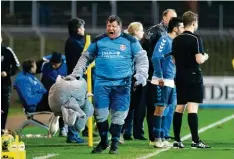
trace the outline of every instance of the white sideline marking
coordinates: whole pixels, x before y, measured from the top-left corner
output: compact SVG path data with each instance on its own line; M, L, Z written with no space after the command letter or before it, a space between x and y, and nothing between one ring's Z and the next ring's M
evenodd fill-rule
M48 154L45 156L34 157L33 159L46 159L59 155L57 154Z
M218 125L226 122L230 120L234 119L234 115L230 115L232 116L229 116L218 121L208 125L200 129L199 129L198 133L201 133L207 131L207 130L212 128ZM172 148L170 147L167 148L158 150L157 151L141 157L137 158L138 159L146 159L157 155L161 153L162 152L167 151ZM181 138L182 141L189 139L191 136L191 134L188 134Z

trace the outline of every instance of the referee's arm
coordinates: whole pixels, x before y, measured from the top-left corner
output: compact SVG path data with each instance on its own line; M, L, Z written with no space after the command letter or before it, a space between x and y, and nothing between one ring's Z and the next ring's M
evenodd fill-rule
M208 60L209 57L207 53L204 52L204 49L202 39L199 37L197 37L197 45L195 46L197 46L196 50L197 48L197 53L195 55L196 62L199 64L203 64L206 60Z

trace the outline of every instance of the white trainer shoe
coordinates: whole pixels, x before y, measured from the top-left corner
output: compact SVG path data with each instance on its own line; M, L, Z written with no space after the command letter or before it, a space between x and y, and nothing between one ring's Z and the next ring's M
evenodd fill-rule
M159 141L156 141L154 147L157 148L164 148L164 145L162 141L161 140L157 140Z
M164 144L164 147L172 147L173 145L173 144L166 140L165 139L162 143Z

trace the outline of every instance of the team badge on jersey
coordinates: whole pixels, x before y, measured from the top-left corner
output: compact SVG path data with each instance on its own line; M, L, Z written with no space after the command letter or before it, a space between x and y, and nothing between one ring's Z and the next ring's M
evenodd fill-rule
M120 50L122 51L126 50L126 45L120 45Z

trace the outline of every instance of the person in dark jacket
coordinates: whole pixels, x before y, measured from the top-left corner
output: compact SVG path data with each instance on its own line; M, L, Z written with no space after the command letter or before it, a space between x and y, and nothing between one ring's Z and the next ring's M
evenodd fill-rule
M67 73L70 74L71 74L77 63L83 51L85 44L84 36L85 34L85 27L84 29L85 22L84 20L77 18L72 18L68 23L68 28L69 36L65 44L65 53L67 64ZM82 133L83 136L88 136L88 130L87 125ZM95 67L93 67L92 70L92 79L94 82L95 74ZM98 136L94 131L94 136Z
M65 44L65 53L67 64L67 73L70 74L72 73L83 51L85 43L84 37L85 31L84 24L85 26L85 21L81 19L77 18L72 18L68 23L68 28L69 36ZM78 133L74 128L69 126L68 129L68 133L67 142L70 143L84 143L84 140L80 138L79 134Z
M1 129L5 129L8 113L10 103L11 87L11 76L15 75L17 72L20 66L19 60L18 59L13 51L10 47L7 47L2 44L1 45L1 112L2 110L1 119Z
M75 19L71 19L68 23L68 28L69 36L65 44L65 54L67 63L68 73L69 74L71 74L77 63L81 55L84 48L85 42L84 38L85 30L84 26L85 24L84 20L77 18L73 18Z
M158 24L151 27L147 30L144 37L142 41L142 48L146 50L149 61L149 74L148 81L152 81L151 80L153 73L153 65L151 61L152 56L153 54L154 48L159 38L167 34L167 27L169 22L172 17L177 17L176 11L172 9L168 9L164 11L162 15L162 21ZM147 119L149 135L150 144L153 145L155 140L153 130L153 115L155 107L154 106L153 99L151 99L152 85L150 82L147 82L146 95L147 115Z

